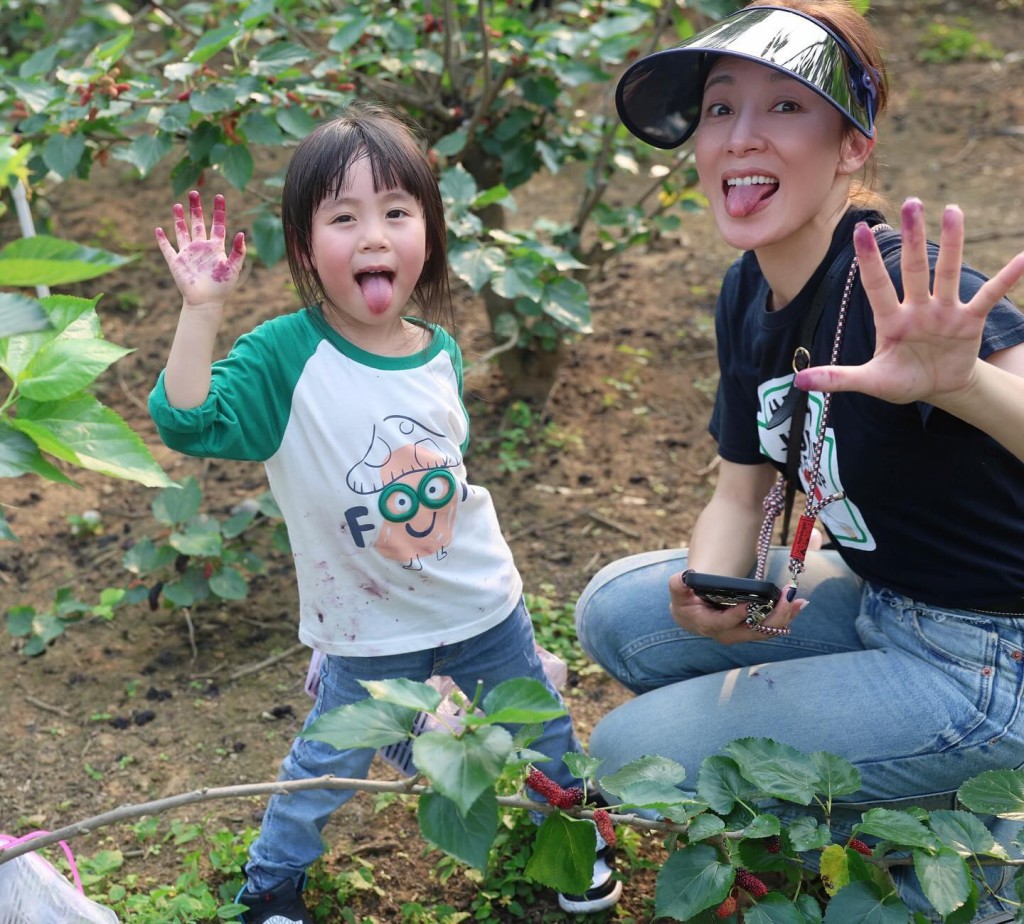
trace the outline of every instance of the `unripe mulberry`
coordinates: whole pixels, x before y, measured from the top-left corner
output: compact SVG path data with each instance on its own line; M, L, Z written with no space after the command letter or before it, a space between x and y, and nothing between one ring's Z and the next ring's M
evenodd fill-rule
M872 856L872 849L862 841L856 838L852 838L847 842L847 847L851 848L865 856Z
M720 919L724 919L730 916L736 912L738 905L737 899L733 896L728 896L716 909L715 914Z
M782 844L780 835L770 835L765 841L765 848L768 853L777 854L781 851Z
M737 868L735 878L735 883L755 899L759 899L767 895L768 889L764 882L745 868Z
M594 810L593 819L595 824L599 832L609 847L614 846L616 842L616 836L611 818L607 811L602 809Z

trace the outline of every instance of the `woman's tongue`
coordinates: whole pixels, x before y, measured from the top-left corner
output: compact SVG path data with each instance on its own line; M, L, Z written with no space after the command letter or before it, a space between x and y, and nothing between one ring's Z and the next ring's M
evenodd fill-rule
M747 216L756 208L758 204L771 195L778 189L777 184L757 183L748 185L735 185L727 187L726 202L726 209L731 218L740 218Z
M358 279L359 285L369 310L374 314L384 313L391 303L393 287L392 279L389 274L381 272L363 273Z

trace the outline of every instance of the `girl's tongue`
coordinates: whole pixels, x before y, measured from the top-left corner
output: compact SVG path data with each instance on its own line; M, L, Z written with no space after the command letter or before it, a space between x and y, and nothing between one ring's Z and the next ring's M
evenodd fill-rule
M750 214L759 203L774 193L778 187L775 183L755 183L747 185L745 184L728 186L726 192L726 209L731 218L741 218Z
M390 274L382 272L363 273L358 280L361 291L371 312L375 314L383 313L389 306L392 298L393 284Z

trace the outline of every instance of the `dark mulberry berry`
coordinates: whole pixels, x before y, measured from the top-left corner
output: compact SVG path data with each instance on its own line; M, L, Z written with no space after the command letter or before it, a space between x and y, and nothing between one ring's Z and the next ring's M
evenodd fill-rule
M738 905L737 899L733 896L729 896L718 906L715 912L716 916L720 919L727 918L736 912Z
M602 809L594 810L593 819L598 831L609 847L614 846L616 842L616 836L612 822L608 812Z
M782 844L780 835L770 835L765 841L765 848L769 854L778 854L781 850Z
M563 796L565 804L558 807L562 808L568 808L580 805L583 802L584 794L582 787L571 787L563 790Z
M768 889L764 882L745 868L738 868L736 872L735 879L736 884L755 899L759 899L767 895Z
M860 840L852 837L847 843L847 847L851 848L860 853L866 856L872 856L872 849Z

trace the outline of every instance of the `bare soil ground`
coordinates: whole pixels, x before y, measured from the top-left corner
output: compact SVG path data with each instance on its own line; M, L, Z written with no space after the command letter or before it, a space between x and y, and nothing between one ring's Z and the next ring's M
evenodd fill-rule
M627 553L684 544L695 517L713 487L715 449L705 430L716 383L712 315L721 274L736 254L717 242L708 215L687 216L680 232L647 250L629 252L592 288L594 333L575 344L546 405L533 409L561 435L519 450L530 466L510 473L501 464L496 445L510 425L508 396L499 375L487 366L473 369L466 384L476 447L467 460L474 478L491 489L530 593L571 602L599 567ZM295 596L289 561L277 557L244 603L192 613L191 628L180 615L139 606L109 622L95 621L73 628L38 659L26 659L9 636L0 636L3 742L0 746L0 832L52 829L117 807L205 787L272 780L309 706L302 687L308 655L299 651L268 667L232 680L233 673L296 644ZM1024 243L1024 12L1019 1L898 3L876 0L873 16L886 41L895 90L889 114L881 125L880 188L890 199L893 222L906 195L923 198L935 230L941 205L955 200L968 214L968 260L990 274ZM141 252L138 262L102 280L104 329L109 340L136 349L103 379L100 398L128 419L173 477L198 476L208 511L222 516L238 502L266 490L260 466L190 460L163 449L145 410L145 399L166 356L180 303L152 239L152 226L169 223L171 201L165 176L138 185L113 169L95 169L90 182L65 184L51 199L54 234L125 253ZM81 600L95 600L100 589L128 582L119 560L127 546L156 530L148 511L153 492L85 474L78 489L66 489L29 477L2 483L0 500L21 541L0 545L0 613L19 602L48 607L57 587L71 587ZM402 901L443 902L466 909L476 886L461 873L440 885L435 869L439 854L423 851L412 813L398 803L376 814L370 797L358 796L328 827L325 868L338 873L360 860L372 862L379 892L367 891L358 900L358 914L380 922L398 921ZM223 332L223 346L262 320L293 305L284 267L253 266ZM916 58L935 24L964 28L1008 55L1002 60L923 64ZM566 696L584 742L598 717L628 695L600 671L573 672ZM262 801L206 803L175 811L169 818L234 829L258 824ZM636 871L610 920L651 920L653 872ZM541 203L551 216L573 204L565 198L571 182L539 178L520 198L523 222ZM122 872L156 883L172 882L180 869L175 852L131 854ZM486 320L476 300L460 297L460 335L469 363L479 352ZM136 847L127 827L112 827L75 841L77 851ZM105 534L82 542L72 539L66 518L89 509L102 512ZM540 895L526 913L530 921L562 921L552 896ZM232 213L243 221L244 199L231 190L225 191ZM665 855L656 839L641 848L655 864Z

